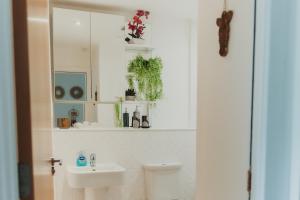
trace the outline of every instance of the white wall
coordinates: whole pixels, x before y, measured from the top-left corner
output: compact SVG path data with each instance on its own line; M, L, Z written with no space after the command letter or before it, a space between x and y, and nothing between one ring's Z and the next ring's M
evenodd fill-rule
M162 58L164 66L162 75L164 86L164 95L161 101L157 105L157 106L152 112L152 123L154 127L171 128L184 128L194 126L196 124L192 122L195 120L195 110L190 110L191 107L195 106L196 102L191 101L192 98L196 99L196 96L192 96L196 93L196 80L192 78L196 71L196 58L192 58L192 52L197 51L191 44L192 36L197 29L192 29L194 25L191 20L187 20L182 18L172 18L157 16L152 16L151 20L152 26L152 45L156 48L152 56L158 56Z
M198 85L199 89L198 110L198 143L197 147L198 167L198 199L207 200L244 200L248 199L247 186L247 172L249 165L251 106L252 72L252 57L254 17L254 1L250 0L241 1L237 0L228 1L228 8L234 10L234 15L231 25L231 34L229 50L229 55L225 58L219 57L218 34L218 28L216 24L216 19L221 16L223 5L223 1L200 0L199 11L199 33L198 37L199 41L198 51L199 67Z
M180 174L180 180L182 200L194 200L195 183L196 173L196 161L195 130L138 130L134 131L110 130L95 131L65 130L55 131L53 135L54 143L54 157L59 158L63 160L63 167L57 167L57 173L55 177L56 200L83 200L83 191L69 188L66 178L65 167L71 165L75 165L77 153L81 150L91 153L93 152L97 154L97 163L109 163L113 162L118 163L127 169L125 179L125 184L122 191L122 198L118 199L108 198L111 200L145 200L145 191L144 172L141 166L145 163L168 162L179 162L183 164Z

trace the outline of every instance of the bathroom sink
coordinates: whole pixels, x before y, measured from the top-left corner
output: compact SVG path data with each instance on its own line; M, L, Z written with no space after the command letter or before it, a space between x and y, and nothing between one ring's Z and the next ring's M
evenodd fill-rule
M87 167L81 167L71 166L67 168L68 184L73 188L84 188L82 189L91 188L106 188L115 186L119 186L123 184L124 174L126 170L126 169L121 166L117 164L112 163L110 164L98 164L97 163L95 167L85 166Z

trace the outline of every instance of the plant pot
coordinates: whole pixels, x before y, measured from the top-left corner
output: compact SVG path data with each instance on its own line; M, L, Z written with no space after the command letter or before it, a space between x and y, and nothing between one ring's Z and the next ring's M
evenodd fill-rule
M136 96L125 96L125 100L128 101L135 101L136 100Z
M140 45L145 44L145 40L144 39L132 38L130 41L131 44L136 44Z

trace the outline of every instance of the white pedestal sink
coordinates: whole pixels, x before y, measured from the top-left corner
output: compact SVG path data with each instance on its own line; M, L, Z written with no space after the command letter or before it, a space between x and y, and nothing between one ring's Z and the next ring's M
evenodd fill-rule
M98 164L94 167L87 166L85 167L78 167L72 166L67 168L67 175L69 184L72 188L83 189L85 190L85 200L107 200L107 192L109 188L123 185L124 181L124 174L126 170L121 166L117 164Z

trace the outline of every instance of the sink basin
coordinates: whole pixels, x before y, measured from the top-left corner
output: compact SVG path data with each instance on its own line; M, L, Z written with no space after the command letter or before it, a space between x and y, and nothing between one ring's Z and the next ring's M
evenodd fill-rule
M98 164L97 163L95 167L85 166L87 167L81 167L71 166L67 168L67 173L68 181L69 185L73 188L80 188L84 189L89 188L107 188L115 186L119 186L123 185L124 180L124 174L126 170L126 169L119 165L114 163L110 163L112 164Z

